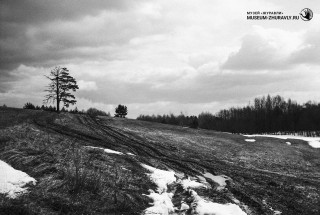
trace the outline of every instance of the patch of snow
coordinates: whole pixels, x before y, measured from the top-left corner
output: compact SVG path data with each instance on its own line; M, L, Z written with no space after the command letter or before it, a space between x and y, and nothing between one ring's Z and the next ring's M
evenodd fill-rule
M190 180L190 178L185 179L181 180L181 182L180 182L183 188L183 189L194 188L192 189L197 188L207 188L207 186L201 183L194 181Z
M40 132L40 130L30 127L32 128L30 129L36 132Z
M258 136L265 137L269 137L281 139L297 139L302 140L308 142L309 145L314 148L320 148L320 137L309 137L290 135L262 135L256 134L258 135L244 135L242 136L250 137L254 137Z
M117 154L121 155L124 153L121 152L109 149L105 149L103 150L107 153L113 154Z
M102 148L100 147L86 146L88 148L98 149L102 150L107 153L111 154L115 154L122 155L124 154L121 152L109 149Z
M220 186L216 189L219 190L221 190L225 188L226 184L226 181L230 179L230 178L224 175L217 176L213 175L212 174L207 172L207 173L204 174L205 177L209 178L218 184Z
M153 201L152 206L144 210L143 214L148 215L152 214L165 215L173 214L174 211L180 211L179 214L183 214L192 207L193 213L200 215L210 214L219 215L246 215L237 204L221 204L207 201L201 197L193 190L190 188L207 187L204 184L194 181L190 178L176 181L175 173L172 171L168 171L162 170L143 164L141 165L152 173L148 174L151 180L158 186L157 193L149 189L150 195L143 194L148 197ZM185 190L189 192L193 201L189 205L182 200L180 209L175 208L172 202L173 193L167 193L167 185L168 185L174 182L179 183ZM215 176L207 172L204 176L210 178L219 184L219 186L223 187L226 185L225 181L231 178L224 176ZM197 178L203 180L201 181L206 181L203 176L198 176Z
M187 202L181 201L180 211L186 211L190 208L188 204L185 203Z
M205 178L206 177L201 176L197 176L198 180L202 183L206 183L207 182Z
M27 192L27 188L23 187L31 182L34 186L36 184L36 180L24 172L15 169L5 162L0 160L0 193L6 194L10 198L15 198L24 193Z
M286 142L287 145L291 145L291 143L290 142Z
M156 193L151 190L149 195L143 194L144 195L150 198L153 202L153 206L148 208L144 210L144 214L152 214L167 215L172 212L174 212L174 206L172 202L172 198L173 194L171 193L167 193L165 192L161 194L157 193Z
M241 202L236 198L235 198L233 194L231 193L230 195L231 199L233 202L234 203L240 206L241 209L242 207L243 211L244 211L249 214L253 214L251 210L248 206Z
M127 155L136 156L134 154L129 152L130 153L126 153Z
M178 177L180 179L185 177L185 174L184 173L176 172L175 173L176 177Z
M245 139L246 142L255 142L257 140L253 139Z
M151 190L149 190L150 194L148 195L143 194L150 198L153 202L153 206L146 209L145 209L143 214L150 214L167 215L172 212L174 212L173 204L171 198L172 200L173 194L171 193L167 193L167 185L172 183L176 181L176 179L173 171L168 171L162 170L143 164L141 165L152 173L148 174L148 175L152 181L157 185L157 193Z
M172 171L167 171L158 169L144 164L142 164L143 167L147 169L152 173L150 174L148 174L151 180L156 184L158 188L157 189L158 193L162 193L167 191L167 185L172 183L176 181L175 173Z
M237 204L240 204L241 203L238 199L234 198L232 198L233 202Z
M265 199L263 199L262 202L265 206L269 208L269 211L270 209L273 213L273 215L280 215L283 213L281 211L275 210L267 203Z
M314 148L320 148L320 139L316 140L314 140L308 141L309 145Z
M232 204L221 204L208 201L207 201L202 198L194 191L192 191L193 204L197 206L194 208L194 212L195 214L204 215L208 214L221 215L246 215L246 213L242 211L240 207L238 205Z
M212 187L211 186L207 181L205 177L199 175L199 176L196 177L196 180L200 181L199 182L207 187L207 189L211 189Z

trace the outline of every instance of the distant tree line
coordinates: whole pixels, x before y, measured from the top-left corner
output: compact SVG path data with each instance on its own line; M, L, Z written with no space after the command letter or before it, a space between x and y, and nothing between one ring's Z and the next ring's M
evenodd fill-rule
M182 112L181 114L177 116L173 114L167 115L150 115L152 116L146 115L141 115L136 118L139 120L148 121L152 122L156 122L166 124L177 125L181 126L194 128L198 128L199 123L198 122L198 117L196 116L185 116Z
M232 108L221 110L217 113L213 114L206 112L201 113L197 118L199 128L221 131L235 133L245 133L249 134L258 133L279 133L283 134L298 133L308 136L320 136L320 103L312 102L310 101L301 105L290 99L286 100L282 97L278 95L273 97L269 95L254 99L253 103L243 107ZM155 115L150 116L140 115L137 119L141 120L157 122L176 125L188 125L185 121L188 117L181 114L178 116L172 115L154 116Z
M279 95L272 97L269 94L267 97L255 98L253 104L240 108L232 108L219 111L212 122L206 125L211 129L235 133L274 133L279 132L284 133L315 132L320 131L320 103L310 102L310 101L301 105L296 102L289 99L287 101Z
M78 110L77 106L73 109L71 109L69 110L64 107L59 111L62 112L66 112L78 114L87 114L94 117L97 116L110 116L110 113L107 113L101 110L99 110L95 108L89 108L87 111L83 110ZM44 106L46 105L38 106L38 105L36 106L29 102L28 102L22 107L25 109L41 110L46 111L56 112L56 107L54 106Z
M100 116L111 116L110 113L106 113L105 111L99 110L95 108L90 107L87 111L83 110L79 111L77 107L74 108L69 110L64 107L58 112L65 112L82 114L86 114L93 117ZM46 105L38 106L39 105L36 106L33 104L29 102L28 102L22 107L25 109L42 110L47 111L56 112L57 110L55 106L44 106ZM115 109L115 117L125 118L125 117L127 114L128 113L127 106L119 104ZM6 107L5 105L2 107Z

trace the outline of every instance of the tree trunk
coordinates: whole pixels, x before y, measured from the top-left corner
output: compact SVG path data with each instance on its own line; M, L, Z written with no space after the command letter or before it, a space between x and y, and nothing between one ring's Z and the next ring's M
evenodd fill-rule
M59 90L59 77L58 79L59 73L56 78L56 90L57 96L56 101L57 99L57 106L56 110L59 114L60 109L59 104L60 106Z
M57 99L57 109L56 110L59 114L60 108L59 104L60 106L59 102L60 104L60 102L58 98Z

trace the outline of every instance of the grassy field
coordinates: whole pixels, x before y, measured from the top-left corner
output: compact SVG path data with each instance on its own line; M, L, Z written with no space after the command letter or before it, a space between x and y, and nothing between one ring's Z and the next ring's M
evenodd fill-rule
M164 169L169 169L192 176L197 176L209 172L215 175L226 175L232 179L228 181L226 189L209 191L203 190L200 194L213 201L221 203L234 203L234 199L239 199L241 208L249 214L274 214L275 210L281 211L282 215L305 214L320 214L320 149L311 148L306 142L298 140L289 140L293 145L287 145L285 140L257 137L254 143L246 142L244 136L198 129L193 129L134 120L106 117L92 118L88 116L64 113L58 114L49 112L8 108L0 108L0 159L27 173L38 181L37 185L30 188L28 194L13 200L0 195L0 214L140 214L148 205L148 199L142 195L155 186L147 177L141 163ZM98 149L84 146L100 147L120 151L124 155L108 154ZM173 201L178 202L179 195ZM136 156L125 154L130 152ZM212 187L217 186L211 181Z

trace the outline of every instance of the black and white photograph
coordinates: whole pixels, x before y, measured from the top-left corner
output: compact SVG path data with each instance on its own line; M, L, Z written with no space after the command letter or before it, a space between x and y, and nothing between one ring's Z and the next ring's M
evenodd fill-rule
M316 0L53 0L0 0L0 215L299 215L320 215L320 1Z

